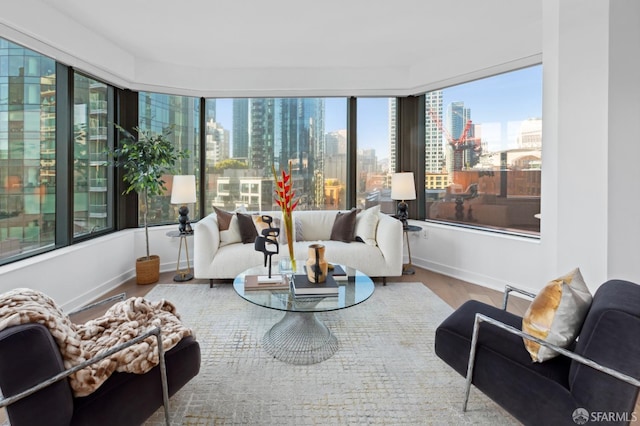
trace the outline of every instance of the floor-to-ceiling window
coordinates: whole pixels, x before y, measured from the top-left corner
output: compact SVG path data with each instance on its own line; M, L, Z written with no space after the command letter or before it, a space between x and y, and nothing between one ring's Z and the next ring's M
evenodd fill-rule
M55 244L56 149L56 74L56 65L54 60L0 38L0 260Z
M531 67L425 93L425 180L426 218L460 224L535 235L540 233L541 172L542 168L542 64Z
M112 210L113 196L113 183L109 181L110 174L107 162L107 151L112 145L108 131L110 106L108 100L108 93L109 87L104 83L78 73L74 73L73 137L73 155L74 159L73 170L74 179L73 198L73 236L80 236L111 228L113 224Z
M357 98L357 150L356 173L356 199L358 208L366 208L380 204L382 212L395 213L395 209L390 197L390 177L396 170L396 98Z
M210 99L145 92L138 93L138 127L156 132L172 126L175 148L190 150L190 158L179 161L177 173L195 175L205 197L189 208L193 221L211 212L213 206L231 210L241 207L256 211L274 209L272 165L278 170L291 168L300 209L342 209L382 204L384 212L393 213L395 209L388 193L390 174L396 170L396 141L401 139L396 121L396 98L256 98ZM113 87L6 40L0 39L0 264L58 245L66 245L115 228L113 169L104 162L105 150L112 144L110 127L116 106L108 100ZM540 215L542 65L424 93L425 177L426 219L478 227L539 235ZM170 204L171 176L167 176L167 195L154 198L149 214L150 224L175 223L179 206ZM72 210L56 215L56 193L66 195L68 178L73 180ZM56 124L56 115L66 121L67 113L73 125L68 131ZM357 115L348 123L347 106L356 104ZM349 135L354 136L358 146L350 146ZM73 164L68 164L68 153L73 152ZM63 73L74 76L69 84ZM74 237L57 240L59 234ZM61 170L69 176L55 176Z
M196 175L196 188L200 185L199 173L200 167L200 98L145 92L140 92L138 96L139 112L139 129L144 130L149 130L153 133L161 133L164 128L172 128L171 137L177 150L189 150L189 158L182 159L176 168L178 175ZM167 190L166 195L153 197L149 202L148 224L164 224L176 222L179 215L178 210L180 206L171 204L171 193L172 175L165 178ZM190 211L189 217L193 220L199 219L199 207L200 199L194 205L188 206ZM140 217L139 223L142 223L143 206L141 199L138 210Z
M278 171L291 168L296 195L300 200L298 209L344 209L346 204L347 159L346 142L346 98L243 98L239 99L207 99L205 118L206 125L205 174L206 214L212 211L213 206L229 210L244 208L254 211L265 210L277 210L273 194L273 166Z

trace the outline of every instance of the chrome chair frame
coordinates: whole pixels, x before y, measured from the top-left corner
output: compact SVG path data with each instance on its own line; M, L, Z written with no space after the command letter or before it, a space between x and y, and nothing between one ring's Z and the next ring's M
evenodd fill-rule
M475 317L466 378L464 398L462 411L466 413L472 381L479 331L481 322L486 322L494 325L508 332L529 340L551 349L578 362L623 381L636 387L640 387L640 380L611 368L602 365L592 360L568 350L549 343L502 322L494 319L483 314L476 313ZM505 291L502 310L507 308L509 292L514 291L533 298L535 294L507 285Z
M86 367L102 360L118 352L123 350L152 336L156 336L158 347L159 363L161 378L164 412L166 425L170 426L168 396L168 384L165 360L165 352L163 346L160 327L156 327L141 335L114 347L98 355L71 368L61 372L50 378L15 395L8 397L0 396L0 408L3 408L29 396L53 384L66 378L72 374ZM122 293L108 298L85 306L71 312L69 315L73 315L116 300L124 300L126 293Z

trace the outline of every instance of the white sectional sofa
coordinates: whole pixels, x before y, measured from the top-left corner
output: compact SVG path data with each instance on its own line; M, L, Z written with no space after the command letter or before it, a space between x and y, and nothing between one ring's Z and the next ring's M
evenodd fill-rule
M295 230L294 234L297 240L294 244L295 256L298 261L305 261L308 257L308 245L320 242L326 246L326 258L329 262L343 264L361 271L371 277L381 277L386 283L386 277L402 276L403 258L403 234L401 222L390 216L379 212L379 208L372 208L356 214L356 224L352 241L348 242L331 240L332 231L338 211L325 210L303 211L294 211ZM255 251L254 244L238 242L237 231L238 222L234 216L229 226L229 230L219 230L218 214L212 213L194 224L194 276L199 279L209 279L211 284L215 280L230 280L248 268L264 264L264 257L262 252ZM281 243L279 255L273 255L273 265L277 264L278 259L288 255L288 245ZM254 213L253 219L262 214L270 215L279 222L281 211ZM355 240L356 234L360 234L359 242ZM286 241L282 230L281 241Z

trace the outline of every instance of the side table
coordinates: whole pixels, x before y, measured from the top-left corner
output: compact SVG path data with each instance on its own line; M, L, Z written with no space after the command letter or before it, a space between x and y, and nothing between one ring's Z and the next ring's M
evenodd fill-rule
M414 225L409 225L403 228L403 231L405 238L407 246L409 263L404 265L403 266L403 275L411 275L415 274L415 270L412 267L412 262L409 237L409 232L418 232L422 230L422 227Z
M188 250L187 237L193 236L193 231L189 233L183 233L179 231L171 231L166 233L166 235L173 238L178 237L180 238L179 245L178 257L177 261L176 274L173 279L173 280L177 282L181 282L188 281L194 278L194 276L191 271L189 254ZM180 264L182 248L183 244L185 249L187 262L186 269L182 270L180 268Z

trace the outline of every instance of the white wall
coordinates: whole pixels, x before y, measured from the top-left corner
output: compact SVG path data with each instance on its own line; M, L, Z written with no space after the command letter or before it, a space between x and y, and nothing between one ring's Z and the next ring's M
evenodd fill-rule
M609 109L607 118L609 124L608 183L609 197L607 201L609 230L607 243L609 248L608 257L608 276L640 282L640 195L635 187L640 181L640 138L637 126L640 120L640 83L639 85L640 52L640 2L633 0L617 0L611 2L610 49L609 55L610 65Z
M67 311L71 310L99 297L128 279L135 276L135 259L146 254L144 235L144 229L122 231L48 253L0 267L0 293L16 288L25 287L38 290L50 296ZM150 228L150 252L160 256L161 264L161 271L172 271L176 269L179 239L166 236L167 231L177 230L177 225ZM186 255L183 248L181 259L181 267L186 267ZM193 238L187 238L190 253L193 253Z

